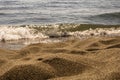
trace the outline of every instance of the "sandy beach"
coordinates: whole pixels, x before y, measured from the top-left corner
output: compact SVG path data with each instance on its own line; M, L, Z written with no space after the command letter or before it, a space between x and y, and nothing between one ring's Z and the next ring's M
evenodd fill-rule
M0 0L0 80L120 80L120 0Z
M32 44L23 48L19 50L10 50L0 49L0 80L119 80L120 78L120 37L108 38L104 37L100 37L94 38L96 37L93 37L83 40L76 39L72 40L68 40L64 42L52 43L44 43Z

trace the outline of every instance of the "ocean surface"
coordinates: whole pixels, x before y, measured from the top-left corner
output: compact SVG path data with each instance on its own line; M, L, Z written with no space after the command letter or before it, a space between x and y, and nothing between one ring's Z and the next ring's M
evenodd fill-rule
M120 0L0 0L0 25L4 25L28 24L43 24L60 23L81 23L98 24L120 24Z

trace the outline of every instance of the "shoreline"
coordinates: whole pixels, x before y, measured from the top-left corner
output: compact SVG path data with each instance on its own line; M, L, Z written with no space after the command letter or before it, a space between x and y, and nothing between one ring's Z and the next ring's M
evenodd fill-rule
M63 41L65 37L67 39L71 38L75 39L77 38L82 39L86 39L92 37L115 37L120 36L120 26L118 25L104 25L96 24L98 25L92 24L75 24L71 23L73 24L59 24L49 25L51 24L47 25L31 25L27 26L29 25L13 26L6 26L0 27L0 40L1 40L0 44L1 44L5 43L1 41L3 41L4 38L4 40L9 46L13 46L15 45L17 46L34 44L34 42L39 43L44 42L42 43L52 42L52 40L54 40L53 42L60 42L63 38ZM17 45L18 44L20 45ZM7 48L7 45L6 46Z

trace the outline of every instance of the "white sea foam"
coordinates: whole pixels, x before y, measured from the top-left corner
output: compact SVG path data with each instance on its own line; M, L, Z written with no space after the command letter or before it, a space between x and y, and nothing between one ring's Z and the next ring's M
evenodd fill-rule
M0 28L0 40L4 39L7 40L13 40L26 39L32 39L41 38L45 38L48 37L43 34L39 32L40 33L35 33L35 30L33 29L31 29L27 27L11 27L3 26L1 27Z
M93 37L98 37L105 36L103 37L107 36L105 37L111 37L120 36L120 28L116 29L112 28L108 29L107 27L107 29L103 28L99 28L97 29L93 29L95 30L91 29L83 31L79 31L68 33L75 37L80 38L87 38L93 36L91 37L95 36Z
M40 33L40 31L36 32L35 26L31 25L33 26L19 27L21 26L14 27L16 26L7 27L9 26L1 26L0 29L0 40L13 40L28 39L33 39L31 40L38 39L44 39L49 37L49 35L53 35L60 36L64 33L60 32L59 31L59 26L57 25L52 25L53 28L47 31L45 30L44 32L43 29ZM96 29L91 29L83 31L67 32L67 34L71 35L78 38L84 38L94 36L120 36L120 28L116 29L112 28L107 29L103 28L98 28ZM36 28L50 27L46 25L47 26L42 26L42 27L40 26Z
M15 26L10 26L12 27L5 26L1 26L0 29L0 41L4 39L5 41L6 39L6 43L0 42L0 48L15 49L20 49L25 46L30 44L41 43L45 43L58 42L65 41L69 39L73 39L78 38L84 40L82 39L86 39L90 37L101 37L101 36L105 37L109 37L120 36L120 28L114 29L116 28L102 28L92 29L81 31L70 32L69 30L67 33L66 29L76 28L74 27L76 26L72 26L66 25L65 27L61 27L60 29L59 25L50 25L52 26L46 25L42 25L44 26L38 25L39 26L31 25L22 25L25 27ZM61 37L64 35L64 36L66 35L70 35L71 37L66 36L65 38L58 38ZM50 39L52 38L47 38L50 36L54 36L57 38ZM60 31L62 30L65 30L65 32Z

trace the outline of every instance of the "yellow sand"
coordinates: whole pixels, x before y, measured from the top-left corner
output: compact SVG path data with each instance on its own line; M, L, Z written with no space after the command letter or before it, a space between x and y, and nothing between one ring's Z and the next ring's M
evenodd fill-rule
M104 38L100 37L102 38L91 38L84 40L70 40L65 42L55 43L45 43L33 44L26 47L18 51L6 50L4 50L0 49L0 80L48 80L46 79L53 80L120 80L120 37L110 38Z

